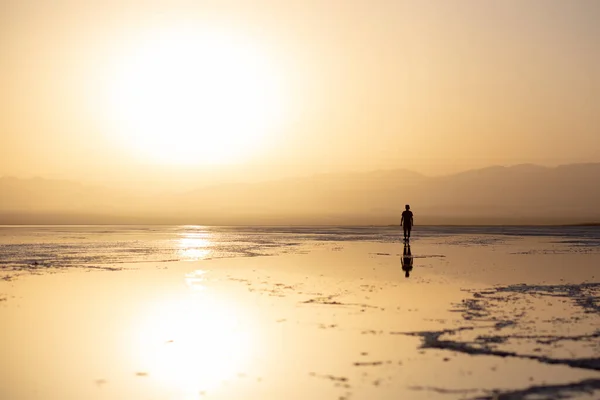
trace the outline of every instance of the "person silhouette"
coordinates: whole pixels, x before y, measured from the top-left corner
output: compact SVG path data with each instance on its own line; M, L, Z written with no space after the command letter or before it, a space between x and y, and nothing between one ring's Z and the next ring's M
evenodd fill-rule
M401 259L402 269L405 273L405 277L408 278L411 271L412 271L413 267L413 257L411 253L411 251L410 244L405 243L404 246L403 255Z
M403 226L404 234L404 239L405 241L410 240L410 236L411 230L414 224L413 219L413 214L411 210L410 212L410 207L407 203L407 205L405 205L405 211L403 211L401 221L401 226Z

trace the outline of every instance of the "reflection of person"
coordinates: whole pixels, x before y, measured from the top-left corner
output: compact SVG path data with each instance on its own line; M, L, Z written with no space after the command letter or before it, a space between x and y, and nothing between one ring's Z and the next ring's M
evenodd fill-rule
M410 233L413 226L414 225L413 220L413 214L411 210L410 212L410 206L407 204L405 207L405 211L403 211L400 225L403 226L404 234L404 240L409 240L410 238Z
M410 246L409 244L405 244L402 259L401 257L402 270L405 271L405 277L408 278L411 271L412 271L413 267L413 258L411 252Z

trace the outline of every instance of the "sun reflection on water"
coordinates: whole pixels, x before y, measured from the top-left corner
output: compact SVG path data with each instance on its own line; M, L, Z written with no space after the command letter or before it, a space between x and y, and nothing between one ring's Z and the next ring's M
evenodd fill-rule
M177 239L177 253L180 258L185 261L196 261L205 259L211 256L213 243L211 239L211 234L204 230L200 230L202 231L188 232L183 233L181 238Z
M206 272L200 270L186 275L185 282L192 291L169 301L163 301L154 305L140 328L137 340L139 361L147 370L149 376L170 391L176 392L179 398L185 399L192 398L197 399L199 394L215 389L225 381L247 369L251 358L252 340L247 321L242 320L244 315L239 304L219 295L205 286Z

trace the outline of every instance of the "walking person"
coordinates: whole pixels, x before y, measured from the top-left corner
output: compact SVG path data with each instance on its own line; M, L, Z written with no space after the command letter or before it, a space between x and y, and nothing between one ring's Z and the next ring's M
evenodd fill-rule
M413 221L413 214L411 210L410 212L410 206L407 204L405 207L405 211L403 211L401 221L401 226L403 226L404 234L404 238L405 242L410 240L410 236L411 230L414 224Z

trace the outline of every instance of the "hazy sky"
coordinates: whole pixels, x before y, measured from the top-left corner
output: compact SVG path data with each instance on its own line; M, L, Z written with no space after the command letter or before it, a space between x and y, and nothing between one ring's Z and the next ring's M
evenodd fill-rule
M404 1L365 0L245 1L60 1L0 0L0 175L39 176L103 180L163 176L175 173L188 177L269 177L335 171L402 167L437 174L493 164L600 162L600 0ZM183 166L175 163L180 155L187 160Z

